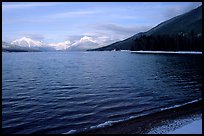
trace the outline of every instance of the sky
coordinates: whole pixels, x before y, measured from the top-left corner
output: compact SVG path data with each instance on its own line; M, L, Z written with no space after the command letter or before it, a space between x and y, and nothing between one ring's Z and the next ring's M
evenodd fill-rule
M103 45L108 44L121 40L125 39L139 32L146 31L164 21L178 15L182 14L191 10L201 5L201 2L58 2L17 2L19 3L11 2L2 2L2 40L8 42L18 39L25 36L46 43L57 43L67 41L76 41L85 36L91 37L92 39L100 41Z

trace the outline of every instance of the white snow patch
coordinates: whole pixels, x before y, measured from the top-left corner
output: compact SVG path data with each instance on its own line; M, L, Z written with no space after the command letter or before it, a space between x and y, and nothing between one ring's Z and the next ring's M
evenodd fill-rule
M202 114L198 114L185 118L184 118L173 120L168 120L164 122L167 122L163 125L154 127L146 134L201 134L202 132Z
M189 104L200 101L201 100L203 99L202 98L188 102L184 103L185 104L176 105L169 107L165 108L161 108L161 111L174 108L183 106L187 104Z
M167 134L202 134L202 119L201 119L194 121L191 123L187 125L182 126L182 127L177 129L173 131L168 132Z
M186 51L131 51L129 52L140 53L160 53L173 54L202 54L202 52Z
M42 42L33 40L29 38L25 37L22 37L22 38L15 40L12 42L10 43L12 44L21 46L26 47L43 46L42 45L44 44Z
M47 45L50 46L56 49L57 50L65 50L71 46L71 42L69 41L64 41L66 42L55 43L51 43Z

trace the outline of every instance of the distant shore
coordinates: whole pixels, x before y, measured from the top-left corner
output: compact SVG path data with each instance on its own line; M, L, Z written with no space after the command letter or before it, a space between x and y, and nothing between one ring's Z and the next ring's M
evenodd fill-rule
M172 126L172 123L173 122L177 120L182 120L189 119L193 120L196 117L202 116L202 100L199 100L199 101L192 103L187 104L180 107L171 108L169 109L158 112L152 114L146 115L136 118L126 121L113 124L112 126L108 126L103 128L98 128L91 130L83 132L80 133L85 134L146 134L150 132L150 135L153 129L156 128L163 126L169 126L165 129L168 130L172 130L170 131L176 130L174 129L179 127L175 125ZM171 125L167 125L170 124L171 124Z
M131 51L129 52L138 53L159 53L172 54L202 54L202 52L188 51Z

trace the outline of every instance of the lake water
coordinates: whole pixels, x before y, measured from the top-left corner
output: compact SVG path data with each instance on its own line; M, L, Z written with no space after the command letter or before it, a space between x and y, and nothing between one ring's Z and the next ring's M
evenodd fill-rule
M72 133L98 127L103 127L112 123L120 121L124 121L139 116L159 111L163 109L177 105L181 105L202 98L202 55L166 54L141 54L126 52L50 52L8 53L2 52L2 133Z

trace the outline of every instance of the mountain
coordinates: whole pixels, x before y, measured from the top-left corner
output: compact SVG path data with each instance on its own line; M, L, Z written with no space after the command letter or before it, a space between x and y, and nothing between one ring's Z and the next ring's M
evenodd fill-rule
M103 51L108 50L106 51L115 50L153 50L178 50L176 49L185 50L190 50L192 49L197 50L201 50L202 30L202 4L201 6L195 9L183 14L163 22L146 32L139 33L133 36L122 41L119 41L104 47L93 49L87 51ZM166 39L166 41L171 41L173 40L172 44L176 43L178 44L173 46L175 46L175 48L165 47L167 46L165 41L161 42L162 39ZM179 42L182 43L187 43L191 44L185 47L180 47ZM198 47L191 47L195 45L193 45L194 41L192 40L196 40L195 42L198 42ZM158 43L163 44L163 46L154 48L153 46L157 46ZM152 44L151 47L147 44ZM176 39L176 38L180 40L176 40ZM188 42L190 41L191 43Z
M30 47L28 48L35 47L41 47L43 45L42 42L33 40L29 38L25 37L23 37L21 38L16 40L12 42L11 43L11 44L16 45L23 47Z
M52 43L48 44L48 46L54 48L56 51L65 50L70 47L71 43L70 41L64 41L66 42Z
M98 47L99 43L97 43L92 37L86 36L84 36L80 38L80 39L73 42L68 41L68 40L64 42L54 43L45 44L42 42L31 39L32 38L23 37L14 41L10 43L4 42L2 42L2 51L19 52L23 51L21 52L40 51L85 51L88 49L92 49L96 47Z
M6 42L2 42L2 51L5 52L38 52L41 50L35 49L30 48L17 45L11 44Z
M149 35L163 35L167 34L169 35L176 34L180 32L185 33L191 33L189 32L193 31L197 34L202 33L202 6L201 6L197 8L192 10L191 11L181 15L175 17L166 21L161 23L155 27L149 30L146 34Z
M97 45L98 47L98 43L91 37L87 36L82 36L84 37L80 38L80 40L74 42L74 44L73 42L69 48L66 49L69 51L86 51L88 49L92 49L96 47Z
M12 42L11 43L5 42L2 41L2 51L13 52L34 52L49 51L54 51L56 50L52 47L46 45L39 41L33 40L31 38L23 37L22 38L15 40Z

